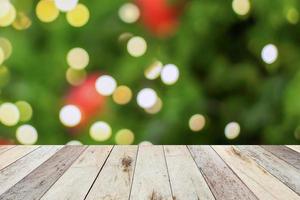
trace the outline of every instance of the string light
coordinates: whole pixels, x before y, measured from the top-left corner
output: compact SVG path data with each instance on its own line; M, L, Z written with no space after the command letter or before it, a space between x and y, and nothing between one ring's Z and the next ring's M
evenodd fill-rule
M72 140L68 142L67 141L66 145L82 145L82 142L81 142L77 140Z
M108 96L112 95L115 90L117 86L117 84L114 78L108 75L102 75L97 79L95 84L97 92L102 95L104 96Z
M63 12L67 12L72 10L75 9L76 5L78 4L78 0L55 0L55 4L58 9Z
M70 67L77 70L81 70L85 68L86 68L89 63L89 56L87 52L82 48L77 47L70 50L67 55L67 62Z
M160 61L156 61L150 65L145 71L144 74L147 79L152 80L153 80L159 77L162 69L163 65Z
M116 134L115 138L116 144L123 145L129 145L133 143L134 141L134 134L131 130L127 129L123 129L119 130Z
M150 114L155 114L159 112L160 112L160 109L161 111L163 105L162 100L158 97L156 102L152 107L148 108L145 109L146 112Z
M73 105L65 105L60 111L59 117L62 124L68 127L73 127L79 124L81 120L81 112L79 108Z
M248 0L233 0L232 3L232 7L234 12L239 15L247 15L249 13L251 5L250 6L250 1Z
M127 44L127 50L130 55L134 57L139 57L145 54L147 49L147 44L145 40L142 37L136 36L130 39Z
M227 124L225 128L225 134L226 138L231 140L237 138L239 136L240 132L240 125L236 122L231 122Z
M31 106L28 102L24 101L19 101L14 104L18 107L20 114L20 120L21 122L25 122L29 121L32 117L33 111Z
M68 82L69 83L74 86L77 86L83 83L86 77L86 71L84 70L78 70L71 68L69 68L66 72L66 78Z
M104 141L108 140L111 136L111 132L112 132L111 128L108 123L101 121L97 121L99 122L95 122L90 128L90 131L89 131L91 138L95 140L96 141Z
M191 117L189 120L189 127L192 131L196 132L202 130L204 128L205 124L205 117L203 115L199 114L196 114L192 116Z
M9 2L9 10L5 15L0 18L0 26L4 27L9 26L13 23L16 17L16 11L15 7L11 4Z
M16 132L16 137L18 141L22 144L27 145L31 145L36 143L38 138L38 134L36 130L33 126L26 124L19 127Z
M20 117L20 113L16 105L15 105L11 103L3 103L0 107L0 120L2 123L3 124L7 126L12 126L16 125L19 121Z
M43 22L48 23L54 21L59 15L59 11L56 6L54 0L43 0L39 1L36 7L36 14L39 20Z
M179 71L177 66L173 64L168 64L164 66L161 72L161 78L162 82L166 84L167 85L171 85L176 83L179 78Z
M137 102L139 106L145 109L147 109L153 107L157 101L157 97L158 98L156 93L153 89L149 88L145 88L140 91L139 92L137 96Z
M119 14L120 19L126 23L133 23L137 21L140 15L140 13L139 9L135 4L131 3L125 3L119 10L118 14Z
M265 46L264 46L261 53L261 56L264 62L268 64L271 64L275 62L278 56L278 52L277 47L273 44L269 44Z
M117 87L113 94L113 99L115 103L122 105L129 103L132 97L132 92L130 88L126 86L122 85L122 86Z
M66 18L69 24L74 27L81 27L85 25L89 20L90 15L89 12L88 8L84 5L82 4L78 4L75 8L67 13Z

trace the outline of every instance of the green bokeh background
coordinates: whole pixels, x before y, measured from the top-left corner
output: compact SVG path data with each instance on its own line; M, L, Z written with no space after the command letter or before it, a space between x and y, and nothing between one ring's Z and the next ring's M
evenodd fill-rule
M64 144L76 138L85 144L114 144L114 136L106 142L95 142L88 135L89 125L98 120L108 121L113 130L113 136L120 128L130 128L135 134L135 144L145 140L157 144L299 144L300 132L300 54L300 25L288 23L287 14L290 9L300 10L300 1L296 0L251 0L251 12L245 17L241 17L234 13L230 1L190 0L183 12L179 28L173 36L166 38L156 38L140 23L126 24L119 19L118 10L125 0L81 1L90 8L91 17L88 24L80 28L73 28L66 22L65 15L61 13L55 22L48 24L40 22L35 15L35 6L38 1L24 0L13 0L18 11L25 11L32 20L32 27L23 31L17 31L11 27L0 29L0 36L8 38L13 46L13 55L4 63L10 70L11 77L9 83L1 88L0 101L5 102L27 101L33 106L33 118L28 122L38 130L39 135L38 144ZM68 51L74 47L82 47L90 54L90 63L86 70L90 73L96 71L105 72L113 76L119 83L130 86L135 94L144 87L150 87L156 89L164 104L163 109L157 115L149 115L137 106L135 99L125 106L116 105L109 97L105 110L93 119L87 127L81 130L81 134L75 137L69 134L69 130L60 123L58 115L62 105L62 99L70 87L65 78L65 73L68 67L65 58ZM150 81L144 78L144 71L156 57L164 63L174 63L180 68L180 79L174 86L166 86L160 80ZM144 37L148 44L147 54L135 59L126 52L126 42L118 42L118 36L125 32ZM263 47L270 43L276 44L280 55L275 63L268 65L263 62L260 55ZM198 133L190 132L187 121L194 113L200 113L206 116L207 123L204 129ZM229 141L224 135L224 127L231 121L237 121L241 127L240 137ZM17 126L9 127L0 124L0 139L14 139Z

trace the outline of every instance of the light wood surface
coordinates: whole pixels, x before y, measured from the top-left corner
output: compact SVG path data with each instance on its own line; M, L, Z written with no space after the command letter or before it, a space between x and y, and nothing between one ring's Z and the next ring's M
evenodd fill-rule
M299 167L300 157L299 146L175 146L164 146L143 145L139 146L0 146L0 200L29 200L33 199L52 200L165 200L211 200L215 199L220 200L235 199L300 200L300 172Z

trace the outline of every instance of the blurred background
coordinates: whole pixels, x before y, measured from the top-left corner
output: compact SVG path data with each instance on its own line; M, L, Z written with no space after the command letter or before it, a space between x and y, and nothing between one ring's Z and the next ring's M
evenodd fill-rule
M0 144L178 144L300 144L300 35L299 16L300 2L296 0L275 1L271 0L228 0L222 1L200 0L137 0L133 1L115 0L92 1L82 0L0 0Z

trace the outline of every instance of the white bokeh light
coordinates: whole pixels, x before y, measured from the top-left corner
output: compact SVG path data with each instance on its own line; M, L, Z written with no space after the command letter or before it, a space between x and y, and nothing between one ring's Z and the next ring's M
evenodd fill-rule
M81 120L81 112L79 108L73 105L65 105L60 111L60 115L59 113L60 120L65 126L69 127L73 127L79 124Z
M140 13L139 9L135 4L131 3L125 3L125 4L121 6L118 13L121 20L125 22L126 23L133 23L137 21L140 15Z
M116 90L117 84L116 80L112 77L108 75L102 75L104 76L100 76L96 81L95 86L98 93L104 96L107 96L112 95L115 90Z
M93 124L92 125L90 128L89 133L92 139L96 141L103 141L108 140L111 136L112 132L111 128L108 123L102 121L98 121Z
M0 0L0 18L5 16L9 13L10 9L10 5L11 7L9 0Z
M173 64L168 64L164 66L161 72L161 78L162 82L166 84L167 85L171 85L176 83L179 77L179 71L177 66Z
M4 125L9 126L13 126L17 124L19 122L20 118L20 114L19 110L15 104L9 103L3 103L0 107L0 120Z
M248 0L233 0L232 3L232 7L235 13L239 15L245 15L249 13L251 6L250 1Z
M145 71L144 74L147 79L152 80L153 80L159 77L162 69L163 65L160 61L156 61L150 65Z
M26 124L19 127L16 132L16 137L18 141L22 144L27 145L31 145L36 143L38 138L38 134L36 130L33 126Z
M55 0L55 4L58 9L63 12L67 12L73 10L76 6L78 4L78 0Z
M227 124L225 128L225 135L227 139L234 139L239 136L240 132L240 125L236 122L231 122Z
M157 97L158 98L156 93L153 89L149 88L145 88L140 91L139 92L137 96L137 102L139 106L145 109L147 109L153 107L157 101Z
M66 145L82 145L82 143L80 141L76 140L72 140L68 142L67 141Z
M127 44L127 50L130 55L134 57L139 57L145 54L147 49L147 44L143 37L135 36L130 39Z
M271 64L275 62L278 56L278 51L277 47L273 44L269 44L265 46L264 46L261 53L261 56L264 62L268 64Z

